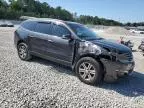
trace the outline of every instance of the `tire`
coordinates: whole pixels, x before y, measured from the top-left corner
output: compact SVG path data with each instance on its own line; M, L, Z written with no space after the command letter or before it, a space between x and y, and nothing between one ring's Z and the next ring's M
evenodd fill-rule
M21 60L27 61L31 59L32 57L30 54L28 47L28 45L26 43L22 42L23 43L19 43L17 47L18 55Z
M101 82L103 77L103 73L102 68L99 62L98 62L94 59L90 57L84 57L80 59L76 64L75 68L75 72L76 72L79 79L83 82L90 85L99 85Z

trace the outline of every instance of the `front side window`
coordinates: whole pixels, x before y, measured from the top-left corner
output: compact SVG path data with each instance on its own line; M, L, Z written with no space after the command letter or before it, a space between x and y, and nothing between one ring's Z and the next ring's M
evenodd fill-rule
M36 26L35 31L41 33L51 35L53 33L51 32L52 28L51 23L38 23Z
M59 25L53 24L53 35L61 37L64 35L69 35L70 33L70 31L65 27L61 25Z

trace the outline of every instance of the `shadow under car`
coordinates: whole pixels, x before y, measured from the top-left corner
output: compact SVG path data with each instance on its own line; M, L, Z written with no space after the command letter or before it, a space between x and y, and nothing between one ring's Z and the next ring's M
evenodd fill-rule
M101 88L106 89L113 90L125 96L131 97L135 97L143 95L144 97L144 72L133 72L133 74L129 76L124 76L126 77L121 78L115 83L113 83L109 84L104 82L104 83L99 86ZM71 68L67 67L51 61L45 60L37 57L33 57L35 58L31 61L33 62L36 62L41 64L43 65L50 66L55 69L59 72L62 73L66 73L66 74L75 76L75 74L72 70ZM95 87L97 87L96 85Z

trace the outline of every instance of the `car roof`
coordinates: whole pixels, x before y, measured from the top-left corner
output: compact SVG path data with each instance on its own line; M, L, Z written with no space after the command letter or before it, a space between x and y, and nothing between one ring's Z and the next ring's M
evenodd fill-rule
M47 18L35 18L31 19L25 21L30 21L43 22L41 21L48 22L52 22L59 23L72 24L80 24L80 23L69 21L65 21L57 19Z

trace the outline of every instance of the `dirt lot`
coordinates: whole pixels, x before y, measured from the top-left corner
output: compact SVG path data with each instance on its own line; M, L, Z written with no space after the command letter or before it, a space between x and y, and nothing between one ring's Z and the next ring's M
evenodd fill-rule
M81 108L88 107L95 108L93 107L100 108L108 108L106 107L113 108L144 108L144 58L140 52L133 52L136 64L135 72L129 77L121 79L115 84L108 84L104 83L99 87L87 85L79 81L79 80L69 68L63 66L59 66L58 64L45 60L39 58L35 58L29 62L22 61L18 58L16 50L13 43L13 34L14 28L0 28L0 108L37 108L35 107L42 108L64 107ZM115 35L102 33L98 33L102 36L112 39L118 39L120 35ZM132 39L138 45L140 41L140 38L129 37L125 37ZM135 49L138 47L136 45Z

